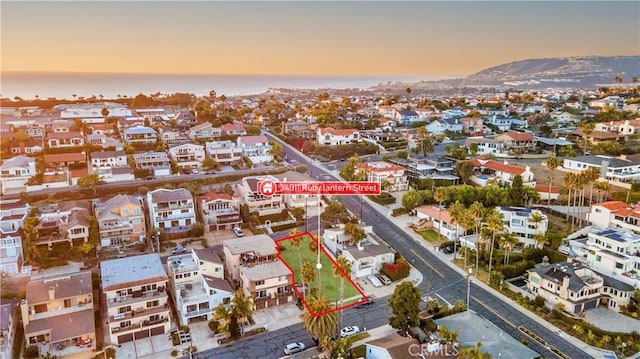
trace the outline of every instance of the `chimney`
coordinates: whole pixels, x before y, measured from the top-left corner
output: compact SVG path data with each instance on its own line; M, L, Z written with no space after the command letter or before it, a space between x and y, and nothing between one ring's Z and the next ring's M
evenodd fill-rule
M529 165L526 165L525 168L526 171L529 172L530 172L531 169Z
M542 259L542 265L545 266L549 266L549 260L548 256L544 256Z
M49 300L54 300L55 298L55 289L52 285L51 287L49 287L48 293L49 297Z

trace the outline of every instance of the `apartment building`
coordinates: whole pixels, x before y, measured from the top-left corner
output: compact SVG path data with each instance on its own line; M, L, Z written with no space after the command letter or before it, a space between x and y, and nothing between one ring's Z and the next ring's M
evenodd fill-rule
M120 344L147 337L168 333L171 327L171 311L169 306L167 290L168 278L158 253L153 253L105 261L101 261L101 283L107 310L105 314L109 332L110 342L114 344Z
M193 197L188 190L182 188L171 190L161 188L147 193L147 205L149 212L149 221L152 228L156 230L160 230L164 232L168 238L182 238L190 235L191 226L196 223L195 210Z
M4 161L0 167L0 192L4 195L26 191L26 185L30 178L36 175L35 159L21 155L20 155Z
M102 247L117 246L122 246L143 243L146 237L146 233L145 218L143 204L143 198L139 196L119 194L103 202L97 202L94 206L95 217L97 218L100 235L100 242Z
M182 325L188 325L192 320L201 319L211 320L216 307L221 304L226 306L230 304L235 291L224 278L224 266L217 254L206 249L202 249L188 253L169 257L167 262L170 285L173 291L179 319Z
M222 164L231 164L235 162L242 161L243 157L243 152L242 148L238 147L235 143L229 140L225 140L223 141L218 141L206 142L205 147L206 155L210 157L215 161Z
M17 323L17 305L14 303L6 303L0 305L0 359L13 359L13 347L16 339Z
M91 272L86 271L33 280L27 283L25 299L20 303L26 346L36 345L40 354L50 353L59 357L88 358L94 358L96 346L96 335L94 313L94 303Z
M404 191L408 190L409 184L408 178L405 174L405 168L401 166L385 162L364 162L359 164L356 173L363 172L367 181L372 182L381 182L386 181L390 186L386 190L390 192L400 191Z
M273 161L273 156L271 153L271 146L267 138L262 135L257 136L242 136L237 138L237 146L242 149L244 156L249 158L253 163L262 163L269 162Z
M20 273L24 258L22 243L22 230L24 222L30 211L30 205L22 200L5 200L0 202L0 272L6 273L12 275Z
M242 225L242 220L240 212L240 207L239 198L234 198L231 194L223 193L210 192L205 195L198 198L198 210L202 217L204 225L208 227L211 231L218 230L231 229L234 227Z
M175 161L179 169L193 169L191 168L200 169L202 166L202 162L205 158L205 153L204 146L188 143L173 146L168 150L170 158Z
M510 233L516 234L520 243L514 246L514 250L520 250L523 248L541 248L544 246L537 242L535 237L539 234L543 236L546 232L548 227L548 219L546 215L539 210L533 210L528 208L518 207L496 207L496 209L502 216L504 225L504 229ZM541 222L537 223L532 222L532 217L534 213L540 215L543 219Z
M276 177L269 175L264 176L254 177L244 177L238 187L238 192L242 199L243 204L247 204L250 213L257 212L259 216L269 215L270 214L281 213L285 208L282 195L277 193L269 197L264 196L258 192L258 184L264 180L279 181Z

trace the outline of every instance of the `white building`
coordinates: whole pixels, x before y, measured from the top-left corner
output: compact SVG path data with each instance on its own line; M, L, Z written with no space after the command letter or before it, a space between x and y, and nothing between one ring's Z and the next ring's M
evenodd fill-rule
M264 163L273 161L273 156L271 153L271 146L267 138L262 135L257 136L242 136L237 138L237 145L242 151L244 156L249 158L253 163Z
M20 273L24 258L21 238L24 221L30 213L30 205L21 200L8 200L6 201L0 201L0 272L12 275Z
M629 160L622 156L619 158L600 155L590 155L571 158L565 158L563 162L563 168L577 172L581 172L591 167L599 168L602 178L609 180L620 182L628 182L640 180L640 164Z
M17 306L11 302L6 304L0 304L0 359L13 359L13 347L16 339L17 319Z
M17 156L7 160L0 166L0 191L3 195L22 192L22 191L26 191L26 185L29 179L36 174L35 159L21 155Z
M211 231L222 230L226 229L229 230L242 224L239 199L234 197L230 194L224 193L209 192L203 196L198 197L198 210L205 226Z
M404 191L408 190L409 182L403 166L393 164L385 162L363 162L358 165L357 173L364 172L366 180L370 182L381 182L386 180L390 185L386 190L390 192L400 191Z
M258 192L258 184L264 180L278 181L278 179L270 175L265 176L255 177L244 177L241 182L237 187L243 203L248 205L249 211L250 213L257 212L259 216L269 215L270 214L281 213L285 208L282 195L277 193L269 197L264 196Z
M168 151L170 158L177 163L177 167L180 169L200 169L202 166L202 162L205 158L205 153L204 146L189 143L185 143L180 145L172 146Z
M425 126L430 133L434 135L443 135L447 132L461 133L465 127L462 123L459 118L444 118L435 120Z
M152 228L156 230L162 230L170 238L181 238L190 235L191 226L196 223L195 211L193 198L190 192L186 189L182 188L171 190L161 188L147 193L147 205L149 212L149 221Z
M610 201L606 202L593 204L589 213L588 220L595 226L601 229L610 228L622 228L633 232L640 233L640 207L636 206L633 206L621 201Z
M432 227L448 240L455 240L460 237L465 235L465 230L460 226L458 226L452 218L448 209L443 207L432 205L426 205L415 208L418 219L426 219L432 223Z
M516 234L521 244L513 246L515 251L524 248L535 247L542 248L542 245L536 242L535 237L538 234L543 235L546 233L548 226L548 219L545 214L538 210L532 210L527 208L515 207L496 207L496 210L502 215L505 231ZM541 215L543 219L540 223L532 223L531 218L534 213Z
M124 130L123 138L125 142L132 145L140 144L143 145L151 145L156 143L158 136L157 132L153 129L148 127L140 126L135 126Z
M501 141L492 138L476 137L469 137L465 139L465 147L469 148L473 143L477 144L477 155L494 155L497 157L503 157L507 155L507 151L505 149L505 144Z
M189 137L193 140L212 140L221 136L222 132L220 127L214 127L210 122L205 122L192 127L189 131Z
M498 128L499 131L507 131L511 129L511 127L513 119L510 118L502 115L495 115L486 120L486 123L494 126Z
M535 187L536 183L533 172L531 170L530 166L521 167L509 164L507 161L501 162L490 160L473 159L472 162L475 169L475 174L470 178L470 182L483 187L493 182L497 184L511 186L516 176L520 176L525 186Z
M357 143L362 141L359 131L355 129L337 129L326 127L328 128L318 128L316 137L319 144L326 146L333 146Z
M206 142L205 147L206 155L210 157L215 161L222 164L233 164L231 163L242 161L243 156L243 152L242 148L238 146L233 142L229 140L225 140L223 141L218 141Z

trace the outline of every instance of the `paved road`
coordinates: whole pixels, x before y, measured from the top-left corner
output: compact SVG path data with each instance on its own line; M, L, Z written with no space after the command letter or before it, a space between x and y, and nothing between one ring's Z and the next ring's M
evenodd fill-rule
M412 263L425 277L419 287L423 294L438 295L450 303L466 298L467 283L464 277L452 269L439 258L425 249L404 231L398 229L390 220L366 203L364 214L364 221L373 225L374 232ZM491 293L472 283L470 308L495 324L507 333L518 339L526 338L517 329L521 324L572 358L583 358L587 355L583 351L532 319L523 311L512 307ZM312 345L311 339L301 323L299 324L253 337L221 347L203 352L193 356L199 358L276 358L282 355L282 349L288 343L301 341L308 347ZM372 328L388 323L390 313L387 303L388 297L377 299L372 307L360 309L350 308L345 311L344 325L355 325ZM285 151L290 158L295 158L299 163L307 164L314 172L320 170L306 158L284 145ZM360 210L360 199L354 196L343 196L342 201L354 213ZM550 350L530 339L530 348L547 358L556 357ZM326 172L322 175L331 175Z

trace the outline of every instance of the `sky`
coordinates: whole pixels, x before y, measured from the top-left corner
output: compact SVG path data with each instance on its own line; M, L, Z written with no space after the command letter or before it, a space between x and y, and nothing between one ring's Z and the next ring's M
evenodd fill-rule
M164 73L336 75L401 75L462 76L504 63L531 58L596 55L640 55L640 1L585 1L549 2L505 1L497 2L479 1L347 2L343 1L325 2L219 2L211 1L189 2L147 1L115 2L111 1L65 2L12 2L3 0L0 5L1 21L1 71Z

